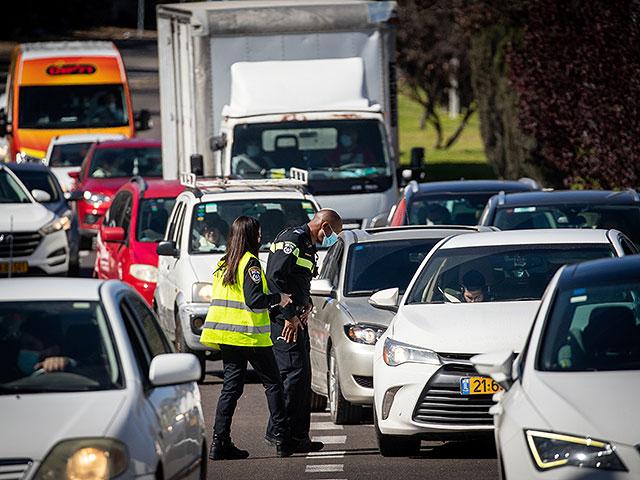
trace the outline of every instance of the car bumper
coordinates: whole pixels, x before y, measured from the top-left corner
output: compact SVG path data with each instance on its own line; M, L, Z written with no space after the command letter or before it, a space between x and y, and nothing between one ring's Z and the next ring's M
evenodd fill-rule
M178 315L186 344L192 350L205 350L216 351L216 349L203 345L200 341L201 328L196 328L193 321L201 320L203 325L209 308L209 304L199 303L184 303L178 307Z
M373 366L374 346L353 342L345 337L344 341L340 344L336 344L336 357L338 368L338 374L340 381L340 389L345 399L351 403L358 404L366 404L371 405L373 402Z
M441 365L433 365L421 363L406 363L393 367L386 364L380 356L374 361L374 405L381 433L388 435L411 436L420 436L424 438L444 438L489 433L493 431L493 420L488 410L494 403L490 395L461 396L459 389L460 378L477 375L471 365L452 363ZM383 415L383 403L388 408L388 417ZM387 392L397 389L393 398Z
M17 264L26 262L28 267L26 274L64 274L68 272L69 268L69 250L66 232L62 230L43 236L35 250L29 256L15 256L11 258L11 263ZM9 258L0 258L0 263L9 263ZM16 273L11 274L16 276Z

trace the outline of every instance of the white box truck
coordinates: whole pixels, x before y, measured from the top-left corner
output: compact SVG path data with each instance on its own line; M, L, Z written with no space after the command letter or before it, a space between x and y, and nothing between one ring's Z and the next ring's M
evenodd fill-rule
M395 23L397 11L396 2L351 0L253 0L158 5L157 10L163 162L165 179L177 179L183 171L206 177L221 176L235 178L282 178L288 176L291 166L308 171L308 188L323 207L333 208L341 214L347 227L369 226L377 219L384 219L398 198L397 167L398 159L395 57Z

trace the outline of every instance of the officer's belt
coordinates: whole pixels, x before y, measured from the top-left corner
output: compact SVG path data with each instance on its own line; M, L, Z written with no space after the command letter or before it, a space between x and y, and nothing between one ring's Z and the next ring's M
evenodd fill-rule
M292 252L296 259L296 264L304 268L309 269L313 274L314 268L314 263L308 259L300 258L300 252L297 246ZM275 243L272 243L270 249L274 254L278 250L284 250L285 243L289 243L295 246L295 244L289 242L279 242Z
M242 333L257 334L270 333L270 325L258 326L242 325L234 324L230 324L215 322L205 322L202 329L209 329L223 331L228 331Z
M255 313L266 313L268 309L252 309L248 307L245 303L238 301L218 299L212 299L209 306L214 306L219 307L244 310Z

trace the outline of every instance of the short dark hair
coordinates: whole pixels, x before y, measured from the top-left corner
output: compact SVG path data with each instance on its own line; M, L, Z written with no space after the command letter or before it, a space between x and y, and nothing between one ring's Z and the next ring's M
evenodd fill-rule
M479 271L475 270L469 270L463 275L461 283L464 288L469 291L484 290L486 287L486 283L483 275Z

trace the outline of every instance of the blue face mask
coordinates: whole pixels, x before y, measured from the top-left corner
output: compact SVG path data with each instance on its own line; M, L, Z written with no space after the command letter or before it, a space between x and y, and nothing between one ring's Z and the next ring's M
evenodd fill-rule
M250 145L248 146L247 147L247 155L252 158L254 158L258 156L260 152L260 147L254 145Z
M28 375L34 373L34 367L38 362L40 358L40 352L32 350L21 349L18 354L17 365L20 370L24 373Z
M340 143L343 147L348 148L352 146L352 140L351 136L347 135L341 135L340 138Z
M325 232L325 237L322 242L322 247L326 247L326 248L330 247L336 243L338 239L337 234L331 229L332 230L331 235L327 236Z

